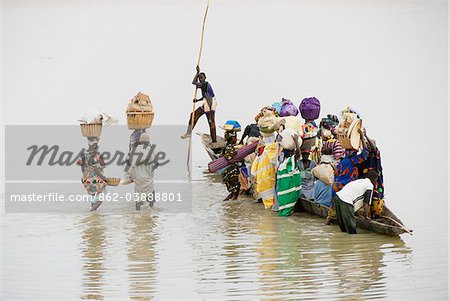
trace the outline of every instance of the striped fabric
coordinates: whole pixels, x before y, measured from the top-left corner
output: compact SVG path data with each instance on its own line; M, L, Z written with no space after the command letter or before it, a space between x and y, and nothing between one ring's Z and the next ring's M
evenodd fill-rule
M236 155L229 161L224 158L225 157L221 157L208 163L208 168L210 172L214 173L226 167L232 163L237 162L242 160L248 155L252 154L255 150L259 142L255 142L255 143L247 145L242 147L236 151Z
M336 139L333 138L326 141L323 141L321 153L323 154L327 151L325 150L330 150L331 154L333 155L334 159L338 159L336 160L343 158L345 155L345 149L342 147L337 139Z
M283 161L279 166L277 174L277 198L279 205L279 216L288 216L292 214L294 209L295 204L298 199L300 195L301 179L300 172L298 167L298 163L295 159L295 156L290 156Z

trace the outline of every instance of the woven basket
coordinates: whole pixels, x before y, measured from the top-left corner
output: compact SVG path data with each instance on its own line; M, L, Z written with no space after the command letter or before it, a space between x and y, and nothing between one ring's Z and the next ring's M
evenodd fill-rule
M100 123L90 123L86 124L80 124L82 135L85 137L98 137L98 139L101 135L102 128L102 124Z
M362 125L362 121L359 119L355 119L352 123L349 127L349 128L346 134L342 133L337 134L337 137L342 147L346 149L353 149L358 150L360 146L361 142L361 137L359 133L359 129L361 129Z
M127 112L127 120L128 128L131 129L143 129L150 128L152 124L154 117L154 112Z
M120 178L107 178L107 184L110 186L118 186L120 182Z

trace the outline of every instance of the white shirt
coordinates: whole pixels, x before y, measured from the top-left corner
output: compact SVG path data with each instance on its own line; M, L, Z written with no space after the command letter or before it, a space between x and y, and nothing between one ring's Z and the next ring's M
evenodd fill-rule
M352 181L345 185L341 190L336 193L339 198L344 202L350 204L354 206L354 212L358 211L363 205L364 195L368 189L371 193L372 198L373 185L368 178L363 178L365 179L360 179Z

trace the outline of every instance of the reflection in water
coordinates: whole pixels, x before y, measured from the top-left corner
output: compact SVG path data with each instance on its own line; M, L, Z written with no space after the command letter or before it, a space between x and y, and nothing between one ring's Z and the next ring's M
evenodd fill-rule
M107 248L107 244L105 232L104 219L105 217L96 213L86 215L88 216L82 219L81 225L83 228L81 235L83 247L81 251L82 253L83 265L84 273L82 277L82 283L83 291L81 299L92 300L103 300L104 298L103 294L104 278L105 269L104 264L105 249Z
M255 279L258 284L257 295L269 299L287 298L316 300L326 298L349 300L375 299L387 297L386 278L383 271L386 266L385 254L389 254L389 262L394 257L405 265L409 264L411 251L400 238L368 233L353 235L342 233L335 226L325 227L322 220L301 213L288 218L278 217L270 211L264 211L251 201L245 200L238 203L223 205L224 234L227 238L223 247L226 256L225 269L226 279L236 279L245 278L246 272L252 271L256 266L259 271ZM244 235L246 244L239 243ZM252 260L249 256L255 256L257 260ZM248 250L249 247L254 249L253 253ZM227 294L231 293L228 286Z
M251 199L241 199L237 201L219 203L213 208L217 211L218 219L208 217L208 227L202 228L195 234L197 240L214 235L206 247L210 250L219 247L220 252L202 250L204 256L198 257L205 269L198 271L205 286L200 289L209 295L225 296L238 299L244 296L271 299L287 298L309 300L329 299L354 300L384 298L388 296L385 269L395 261L407 269L410 264L411 251L400 238L366 232L356 235L342 234L337 226L324 226L323 220L305 213L296 214L287 218L278 216L269 210L263 210L261 204L255 204ZM215 178L206 178L210 185L215 185ZM207 229L213 226L214 232ZM206 210L199 206L197 210ZM209 271L209 275L204 272Z
M332 278L337 279L336 287L338 290L337 294L343 300L349 299L356 300L375 298L386 298L386 283L383 274L383 269L385 265L383 261L383 253L380 249L384 243L392 238L380 235L381 239L371 234L348 235L345 233L337 232L332 239L328 240L328 246L331 253L332 266L330 268L330 272L333 276Z
M152 300L156 290L155 277L156 273L155 252L155 246L157 242L157 237L155 234L155 222L156 218L151 216L148 211L144 211L133 214L127 215L130 220L131 228L128 234L128 247L127 251L128 255L128 269L127 269L129 277L129 298L133 300Z
M10 267L6 276L17 280L6 282L7 299L25 300L28 295L17 295L24 280L32 289L35 299L51 300L45 297L51 289L40 290L45 283L36 281L34 275L52 276L80 270L79 261L64 257L79 251L66 241L81 241L82 282L65 280L65 285L72 288L84 300L145 300L171 298L181 299L186 298L214 300L251 300L255 299L330 300L407 299L414 299L416 293L417 277L428 270L417 268L417 248L412 252L402 239L366 232L356 235L342 234L337 226L325 226L322 219L304 213L296 214L290 217L280 217L248 198L227 202L220 201L227 190L211 177L203 183L197 182L193 193L194 198L192 214L176 215L160 214L159 207L136 212L128 206L116 207L123 214L101 214L97 213L68 216L80 229L72 238L72 231L64 232L65 239L51 239L51 248L38 248L26 256L10 252L6 259ZM43 233L54 235L53 231L45 232L48 220L35 219L32 228L16 227L15 231L6 231L7 241L6 247L16 246L13 250L28 250L24 246L35 245L42 241ZM24 261L24 258L46 258L64 261L64 265L53 264L49 269L42 269L37 260ZM440 279L422 277L424 285L430 286ZM9 221L9 225L19 225L23 217L15 217L16 222ZM71 247L73 253L52 251ZM422 253L430 249L418 248ZM52 223L59 223L57 219L52 219ZM427 294L434 295L430 288ZM17 268L17 262L23 265Z
M266 210L261 214L262 220L256 225L256 232L259 237L260 241L256 248L258 255L258 265L260 272L259 280L260 286L260 294L266 297L275 298L280 288L280 283L276 280L277 272L279 269L279 253L276 229L277 215L270 219L270 215L274 215L270 210Z

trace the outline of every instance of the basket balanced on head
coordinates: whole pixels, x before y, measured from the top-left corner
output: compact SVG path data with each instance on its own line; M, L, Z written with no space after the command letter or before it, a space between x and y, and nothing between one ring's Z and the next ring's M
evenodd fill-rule
M343 118L338 127L336 131L336 135L342 147L346 149L353 149L358 150L361 144L361 138L359 132L362 126L362 120L358 118L357 114L349 112L343 112Z
M101 135L102 128L102 124L101 122L99 123L82 123L80 124L82 135L85 137L95 137L99 138Z
M149 96L140 92L132 98L130 101L127 108L127 123L129 129L145 129L151 127L154 117L154 113L152 103Z

